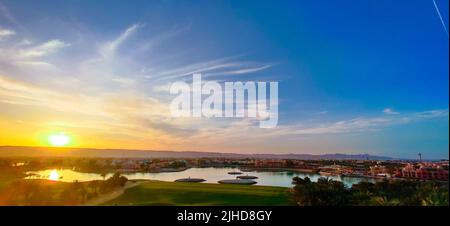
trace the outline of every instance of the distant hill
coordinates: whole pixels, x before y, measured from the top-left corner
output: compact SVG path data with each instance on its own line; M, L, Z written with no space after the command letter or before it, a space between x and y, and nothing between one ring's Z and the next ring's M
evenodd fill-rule
M67 148L45 147L34 147L12 146L0 146L0 157L79 157L124 158L203 158L233 158L240 159L247 158L270 159L296 159L311 160L326 159L347 160L351 159L356 160L389 160L394 158L379 156L375 156L367 154L325 154L321 155L303 154L246 154L228 153L206 152L182 151L184 152L172 151L135 150L119 149L103 149L81 148Z

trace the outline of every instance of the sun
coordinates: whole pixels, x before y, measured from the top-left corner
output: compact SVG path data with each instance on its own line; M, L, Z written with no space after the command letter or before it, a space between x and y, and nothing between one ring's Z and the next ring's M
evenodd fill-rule
M66 135L63 133L59 133L57 134L53 134L49 135L48 139L49 143L53 146L66 146L70 141L70 137Z

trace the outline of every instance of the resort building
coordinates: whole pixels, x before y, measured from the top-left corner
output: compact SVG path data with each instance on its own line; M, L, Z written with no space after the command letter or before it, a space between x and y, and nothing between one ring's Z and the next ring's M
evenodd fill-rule
M286 167L287 163L286 160L256 160L254 166L260 168L281 168Z
M370 168L369 172L371 176L380 177L389 177L388 171L385 166L380 165L376 165L374 166L370 166Z
M412 164L407 164L402 170L402 177L409 178L419 179L422 180L440 180L444 181L449 179L449 174L448 170L443 169L439 167L424 166L422 165L418 167L416 167Z
M327 176L328 175L335 175L348 174L352 172L351 168L345 166L334 164L335 165L331 165L323 166L319 167L319 174Z

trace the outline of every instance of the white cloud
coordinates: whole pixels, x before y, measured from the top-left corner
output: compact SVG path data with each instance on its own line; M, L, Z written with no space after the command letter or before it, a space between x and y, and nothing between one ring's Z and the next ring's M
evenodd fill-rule
M32 58L45 56L54 53L60 49L63 48L67 47L71 45L70 43L66 43L60 40L56 39L55 40L51 40L39 45L29 48L23 49L19 51L19 56L23 58Z
M384 114L390 115L394 115L401 114L399 112L392 110L394 109L389 108L385 108L383 111Z
M16 32L12 30L6 29L4 29L0 28L0 40L9 36L17 35L16 34Z
M449 110L447 109L436 109L438 110L433 110L420 112L415 114L417 117L422 118L431 118L444 117L448 117L449 115Z

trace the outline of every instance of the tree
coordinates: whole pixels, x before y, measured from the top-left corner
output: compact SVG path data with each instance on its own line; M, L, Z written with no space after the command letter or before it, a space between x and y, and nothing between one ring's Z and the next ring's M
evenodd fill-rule
M375 183L361 182L354 185L348 190L343 183L326 178L319 178L317 182L311 182L309 178L303 178L293 177L294 191L294 197L299 205L339 206L346 205L366 205L389 206L405 205L410 206L428 205L439 206L449 206L449 194L448 183L411 181L398 180L390 181L386 180Z
M293 183L295 184L294 189L294 197L299 205L312 206L341 206L349 204L348 199L349 191L347 190L342 182L336 181L326 178L319 178L317 182L312 182L307 176L303 179L296 177L298 178L294 178Z

